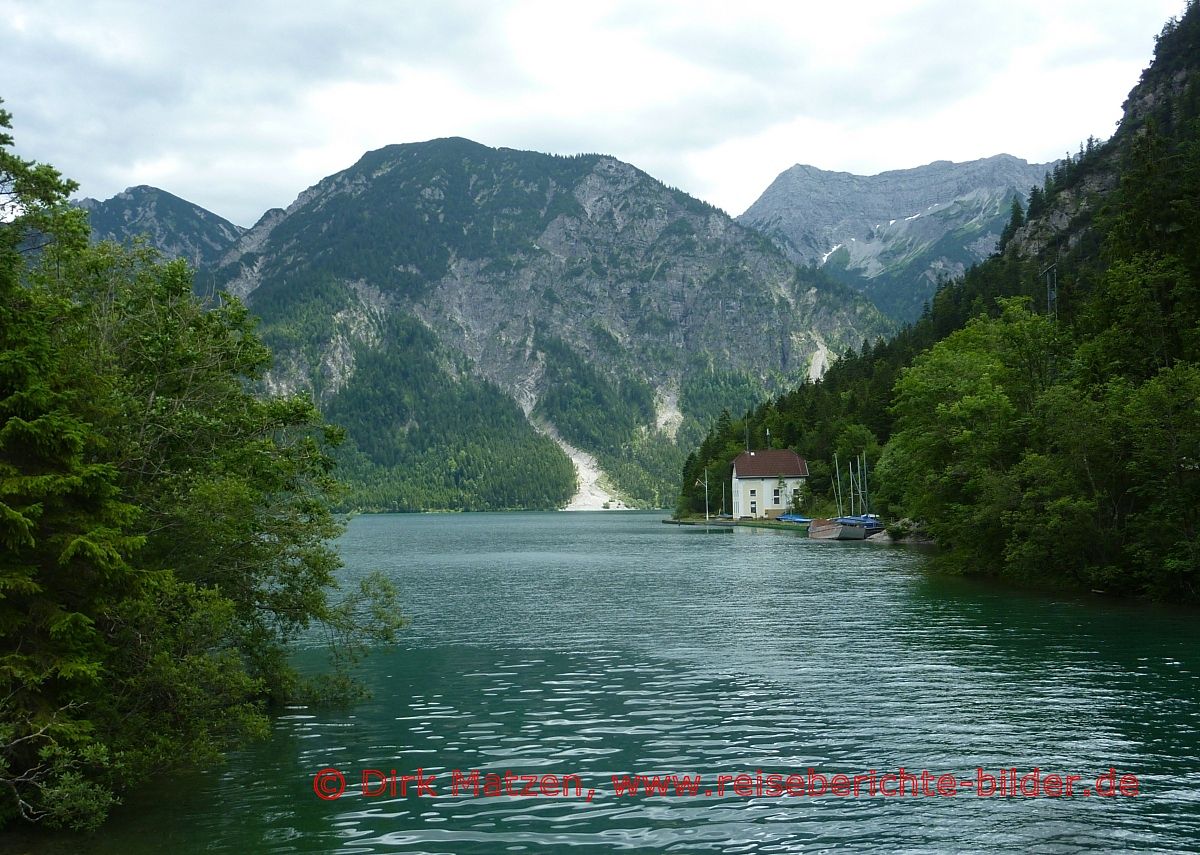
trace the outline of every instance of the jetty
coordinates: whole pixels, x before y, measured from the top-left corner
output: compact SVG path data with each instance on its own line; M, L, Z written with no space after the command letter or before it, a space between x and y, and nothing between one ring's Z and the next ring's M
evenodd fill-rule
M727 518L716 518L706 521L702 519L682 519L664 518L661 523L670 525L709 527L723 527L731 530L735 527L762 528L791 531L802 534L806 534L808 530L808 524L768 519L743 519L735 520Z

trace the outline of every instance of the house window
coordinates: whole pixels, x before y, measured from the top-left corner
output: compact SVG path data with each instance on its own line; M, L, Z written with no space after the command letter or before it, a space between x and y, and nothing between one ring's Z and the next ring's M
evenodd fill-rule
M778 506L780 503L780 488L775 488L773 492L773 505Z
M756 491L755 489L751 489L749 494L752 498L756 496Z
M750 512L751 516L755 516L757 512L757 504L755 501L751 501L750 506Z

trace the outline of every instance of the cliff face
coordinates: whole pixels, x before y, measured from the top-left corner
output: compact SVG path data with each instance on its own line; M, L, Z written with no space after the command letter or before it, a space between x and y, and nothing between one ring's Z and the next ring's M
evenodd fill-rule
M1154 60L1144 71L1123 105L1123 118L1116 137L1137 133L1151 119L1169 128L1181 113L1191 112L1196 98L1195 89L1198 73L1197 64L1200 59L1200 20L1197 16L1195 0L1190 0L1185 14L1167 22L1157 39ZM1186 97L1192 104L1180 103Z
M798 165L784 171L737 221L763 231L796 263L817 266L871 298L884 311L898 320L915 319L940 282L957 276L992 253L1010 212L1013 197L1024 198L1032 186L1041 184L1050 164L1033 164L1005 154L985 159L961 164L941 161L917 168L861 176Z
M1043 211L1019 228L1010 243L1010 250L1024 258L1040 258L1048 263L1077 248L1090 235L1094 217L1102 211L1107 196L1119 186L1131 152L1138 140L1149 133L1161 138L1175 136L1200 110L1200 18L1193 0L1182 19L1173 19L1167 23L1157 40L1155 56L1125 100L1121 122L1110 140L1093 148L1057 181Z

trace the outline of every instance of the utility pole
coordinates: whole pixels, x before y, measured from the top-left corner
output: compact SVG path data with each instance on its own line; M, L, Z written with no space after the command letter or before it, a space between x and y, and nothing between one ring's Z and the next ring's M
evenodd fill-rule
M709 517L709 501L708 478L708 468L704 467L704 478L703 485L705 489L705 519L707 524ZM701 483L698 478L695 483L695 486L699 487Z
M1046 282L1047 316L1056 321L1057 321L1057 261L1043 270L1041 275L1045 278Z

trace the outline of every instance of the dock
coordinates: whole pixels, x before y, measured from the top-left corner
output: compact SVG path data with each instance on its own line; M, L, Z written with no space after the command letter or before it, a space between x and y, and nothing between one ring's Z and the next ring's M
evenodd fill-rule
M762 528L789 531L801 534L808 534L808 525L803 523L783 522L767 519L753 519L737 520L723 519L706 521L693 519L676 519L664 518L661 523L670 525L711 527L720 526L731 529L735 527Z

